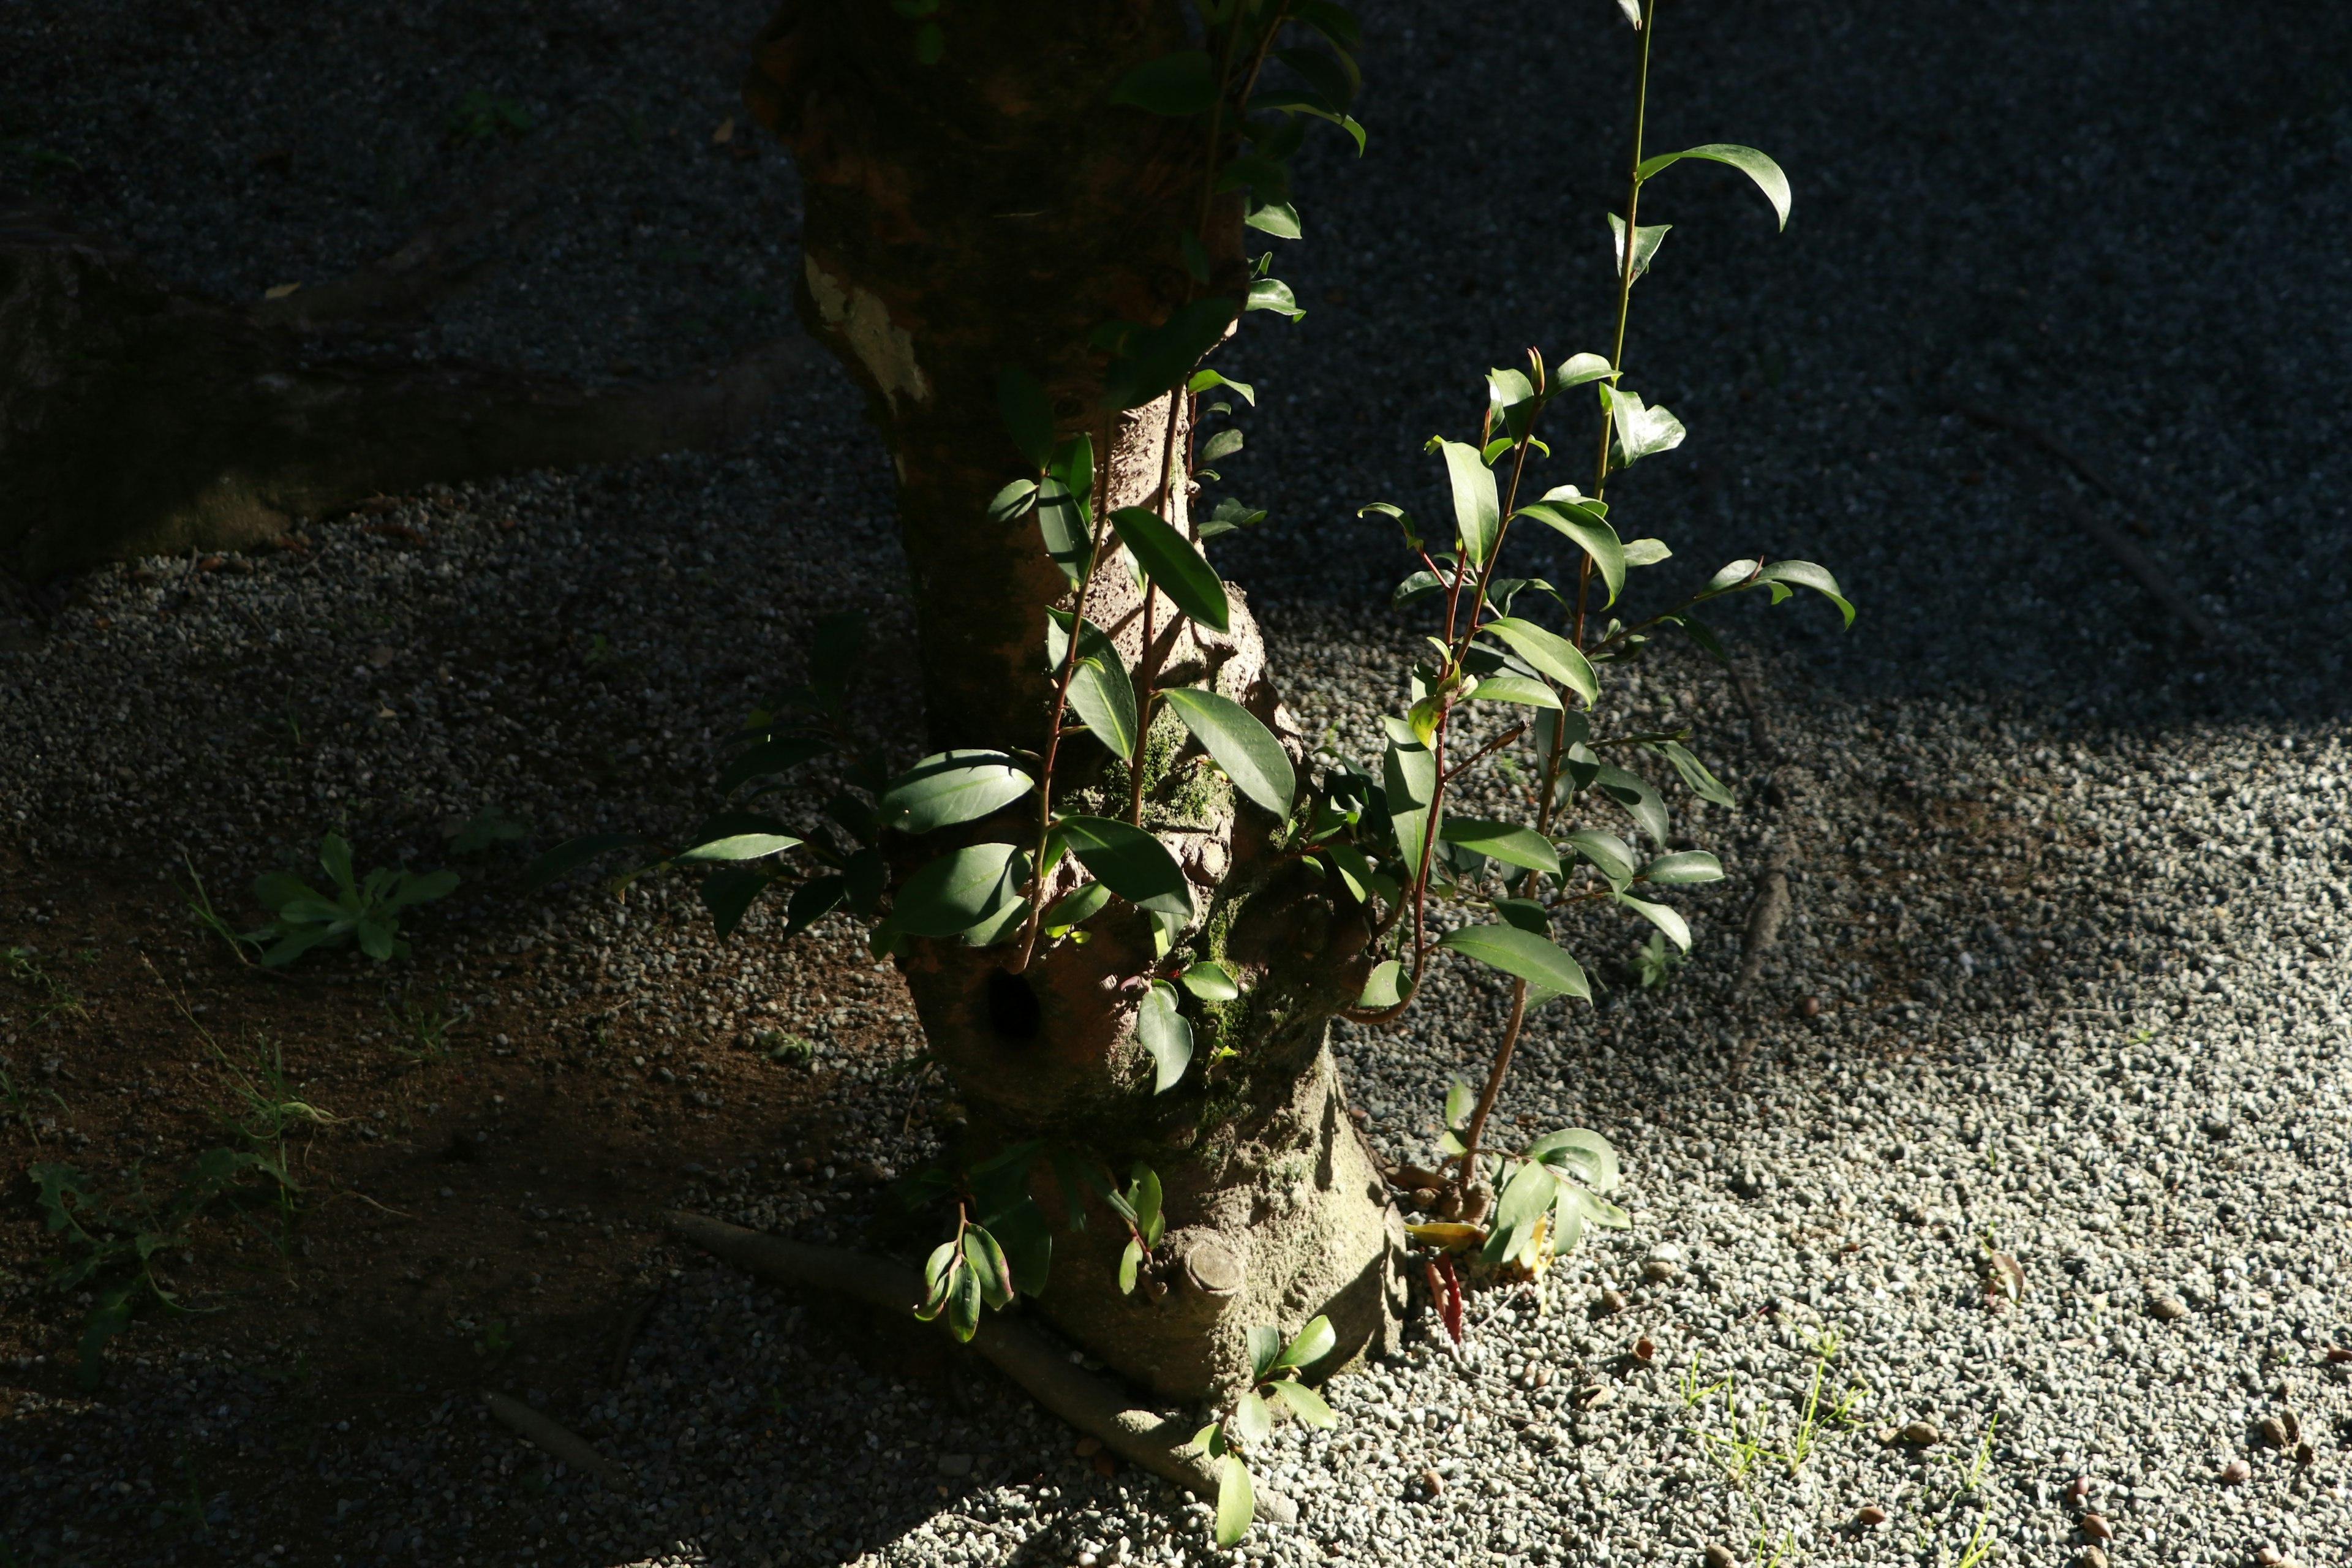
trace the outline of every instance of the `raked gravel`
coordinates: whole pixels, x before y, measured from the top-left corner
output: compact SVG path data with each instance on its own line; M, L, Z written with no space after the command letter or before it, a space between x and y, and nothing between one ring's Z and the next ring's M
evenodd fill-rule
M1616 699L1622 721L1697 721L1702 751L1748 803L1737 814L1675 802L1731 881L1685 900L1700 944L1666 984L1644 992L1623 969L1633 933L1597 926L1580 943L1610 988L1593 1010L1538 1015L1502 1113L1512 1128L1601 1127L1626 1151L1634 1224L1533 1287L1475 1296L1466 1349L1423 1321L1405 1355L1337 1383L1335 1434L1279 1437L1272 1479L1302 1501L1295 1527L1259 1528L1251 1560L1424 1564L2073 1561L2095 1513L2115 1563L2239 1564L2270 1550L2309 1567L2352 1557L2352 1391L2324 1347L2347 1342L2347 1118L2352 1118L2351 545L2343 503L2351 18L2249 15L2214 4L1669 10L1661 34L1660 140L1752 140L1792 170L1799 215L1775 239L1749 193L1696 178L1674 202L1629 363L1693 426L1687 452L1641 471L1616 499L1678 549L1675 583L1738 553L1800 554L1829 563L1864 608L1842 637L1817 603L1725 617L1781 758L1777 774L1711 666L1666 649ZM427 542L326 525L247 574L163 561L90 574L45 632L26 623L0 658L0 802L45 853L142 855L180 843L239 879L346 818L373 853L435 854L440 828L485 804L549 834L690 811L707 734L788 675L813 617L850 602L900 624L880 459L837 379L822 375L740 452L408 497L389 521ZM1283 267L1310 307L1297 330L1254 327L1234 353L1269 396L1232 468L1275 512L1219 563L1253 589L1295 708L1367 746L1397 665L1391 549L1346 515L1382 493L1428 504L1432 479L1413 449L1433 427L1459 431L1473 377L1526 340L1574 350L1601 334L1597 205L1610 199L1623 42L1596 0L1553 35L1517 12L1447 21L1376 10L1363 164L1318 162L1308 240ZM1202 1561L1200 1505L1129 1473L1105 1479L987 1378L898 1389L868 1377L812 1305L785 1302L723 1270L688 1267L648 1320L624 1387L541 1391L551 1408L653 1479L646 1500L560 1479L545 1498L520 1490L515 1456L460 1481L430 1432L323 1458L348 1487L344 1561L454 1562L467 1553L442 1490L524 1512L556 1564ZM470 914L494 938L542 930L574 944L570 986L591 994L600 952L639 964L616 1004L649 1038L717 1035L780 998L801 1032L894 1022L904 1001L845 942L716 949L656 900L626 924L582 901ZM188 163L174 128L232 123L224 98L262 84L151 61L164 160L119 159L120 205L182 271L241 292L286 272L193 237L311 232L321 258L380 254L398 226L367 217L344 233L331 188L278 213L247 157ZM1475 976L1447 974L1406 1027L1336 1042L1375 1138L1425 1157L1446 1079L1476 1071L1503 999ZM763 1150L698 1195L713 1212L811 1236L847 1236L865 1162L899 1169L912 1038L824 1061L862 1085L831 1178L791 1185ZM1964 425L1948 398L1998 404L2043 423L2152 505L2084 493L2222 620L2234 661L2184 645L2038 487L2046 459ZM528 287L581 267L583 298L620 300L637 262L593 240L595 170L509 260L481 342L542 363L601 366L642 350L609 312L523 343ZM155 1371L112 1415L89 1415L91 1441L73 1458L16 1455L11 1531L64 1562L58 1488L108 1486L107 1420L252 1420L256 1395L225 1367ZM641 79L693 80L666 188L687 189L732 156L706 159L727 72L694 62L708 36L741 36L760 18L718 5L586 50L581 113ZM1736 995L1739 930L1760 862L1794 851L1780 946ZM318 22L305 70L321 82L365 82L364 51L426 49ZM438 93L377 97L424 167L461 79ZM1853 1424L1788 1463L1817 1364ZM87 96L70 48L25 32L63 114ZM2023 1300L1996 1309L1983 1268L1992 1250L2021 1268ZM789 1448L755 1445L730 1419L770 1400ZM58 143L85 155L103 127L76 121Z

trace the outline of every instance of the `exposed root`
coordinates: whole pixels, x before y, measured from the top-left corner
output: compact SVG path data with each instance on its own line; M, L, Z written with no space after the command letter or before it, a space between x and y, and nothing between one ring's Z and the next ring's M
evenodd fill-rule
M1000 1312L984 1314L971 1345L1054 1414L1129 1462L1213 1500L1218 1492L1218 1478L1205 1453L1192 1446L1195 1424L1131 1406L1117 1387L1073 1364L1066 1352L1024 1321ZM827 1290L860 1300L877 1310L908 1315L922 1295L920 1276L911 1266L861 1253L792 1241L695 1214L670 1210L665 1221L679 1238L763 1279L790 1287ZM1297 1520L1296 1503L1260 1486L1255 1494L1259 1515L1286 1523Z
M515 1398L491 1391L485 1395L491 1415L553 1458L574 1470L594 1475L609 1489L623 1495L635 1492L634 1479L626 1467L604 1456L578 1436Z

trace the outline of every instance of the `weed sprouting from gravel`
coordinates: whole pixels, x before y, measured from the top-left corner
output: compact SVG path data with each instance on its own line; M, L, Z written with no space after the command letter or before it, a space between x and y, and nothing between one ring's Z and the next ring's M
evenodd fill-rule
M29 1087L17 1083L11 1070L13 1064L0 1058L0 1107L4 1107L7 1120L22 1127L36 1144L41 1142L44 1131L38 1111L45 1099L62 1113L69 1110L62 1096L53 1089Z
M62 1016L87 1016L86 1004L80 994L43 969L33 948L14 945L0 950L0 968L9 978L41 998L35 1004L34 1023L37 1026Z

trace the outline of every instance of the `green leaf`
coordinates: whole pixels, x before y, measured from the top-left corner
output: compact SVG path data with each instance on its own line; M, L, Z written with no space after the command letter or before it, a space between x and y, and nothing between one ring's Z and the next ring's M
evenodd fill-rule
M1257 1325L1246 1331L1245 1345L1251 1368L1253 1383L1262 1382L1272 1375L1285 1343L1278 1328L1269 1325Z
M1630 391L1602 387L1601 394L1613 416L1620 456L1619 467L1628 467L1646 457L1675 448L1684 441L1687 432L1678 419L1663 406L1646 407L1639 395Z
M786 925L780 940L789 940L842 904L847 896L848 879L843 876L828 875L812 879L794 889L788 901Z
M319 864L326 870L340 891L348 897L356 892L352 865L352 852L347 841L339 834L331 832L322 837L319 853Z
M1462 846L1510 865L1558 876L1561 869L1558 853L1549 842L1530 828L1513 823L1472 818L1449 817L1440 830L1443 841Z
M1369 513L1378 513L1391 517L1398 522L1402 531L1407 547L1417 552L1423 548L1423 542L1408 514L1392 503L1375 501L1358 508L1356 515L1360 518Z
M926 1292L922 1303L914 1310L918 1320L928 1321L935 1318L946 1303L954 1287L954 1279L961 1255L956 1240L941 1243L929 1256L925 1266Z
M1475 447L1458 442L1441 440L1439 445L1447 467L1457 525L1457 533L1465 556L1473 564L1484 564L1500 530L1500 516L1496 478Z
M1214 369L1203 368L1192 374L1187 383L1188 390L1197 393L1219 387L1228 388L1255 407L1255 391L1252 385L1233 381Z
M1123 1295L1132 1295L1136 1288L1139 1267L1144 1255L1139 1242L1131 1237L1123 1248L1118 1269L1118 1287Z
M961 847L926 864L899 889L891 919L897 929L917 936L949 937L968 930L1017 898L1028 873L1028 856L1011 844L985 843Z
M1613 900L1650 921L1680 949L1686 952L1691 945L1691 934L1686 921L1679 912L1670 907L1636 899L1622 893L1616 893Z
M1369 902L1371 895L1374 875L1368 857L1352 844L1327 843L1318 847L1351 895L1359 903Z
M1581 829L1565 835L1563 842L1572 846L1602 874L1615 890L1622 890L1633 882L1636 868L1633 852L1614 835L1596 829Z
M1245 225L1281 238L1298 239L1304 237L1296 207L1288 202L1271 202L1255 206L1244 218Z
M1190 1022L1181 1016L1173 988L1163 982L1154 982L1146 993L1139 1007L1135 1026L1136 1037L1155 1062L1154 1095L1167 1092L1181 1080L1193 1055L1194 1044Z
M1605 357L1591 353L1579 353L1571 356L1553 371L1549 388L1554 393L1612 375L1617 373Z
M1043 925L1047 935L1057 937L1083 923L1108 904L1111 895L1108 887L1097 880L1085 884L1065 896L1049 908L1043 918Z
M801 841L788 833L734 833L679 851L670 858L685 866L709 860L756 860L765 856L800 847Z
M1237 1398L1230 1422L1231 1436L1237 1437L1245 1449L1265 1444L1272 1436L1272 1414L1264 1398L1253 1391L1245 1391Z
M1401 880L1409 881L1418 874L1430 828L1431 805L1435 797L1437 777L1434 755L1422 745L1402 746L1392 739L1382 757L1384 792L1402 863L1399 869Z
M1506 924L1548 940L1551 930L1549 911L1538 900L1523 898L1504 898L1491 900L1491 905Z
M1547 499L1523 506L1516 515L1531 517L1570 539L1592 558L1596 569L1605 584L1609 605L1612 606L1622 588L1627 563L1623 547L1612 525L1588 507L1573 500Z
M1658 846L1664 846L1671 830L1663 798L1648 782L1615 764L1603 762L1596 769L1595 781L1601 792L1628 814Z
M1237 999L1241 994L1239 986L1224 965L1214 961L1204 960L1189 967L1180 978L1185 989L1204 1002L1222 1003Z
M1655 749L1666 757L1688 788L1701 798L1727 808L1736 807L1737 802L1726 787L1680 742L1669 740L1659 743Z
M1465 1126L1475 1109L1479 1095L1467 1083L1457 1078L1450 1081L1444 1103L1444 1122L1449 1129L1457 1129Z
M1264 521L1267 514L1264 509L1253 509L1229 495L1219 500L1206 519L1195 519L1196 537L1202 542L1241 528L1253 527Z
M1195 547L1154 512L1131 506L1113 511L1110 524L1151 583L1190 617L1220 632L1229 630L1229 606L1222 582Z
M1557 1193L1558 1179L1549 1168L1538 1161L1522 1162L1499 1195L1482 1255L1485 1261L1496 1265L1509 1258L1517 1249L1521 1231L1551 1207Z
M830 742L814 737L789 736L768 739L734 756L721 772L715 785L722 796L753 778L781 773L826 753L833 749ZM598 835L597 838L620 839L627 836Z
M1636 879L1661 885L1678 885L1711 882L1723 879L1725 873L1717 857L1705 851L1683 851L1658 856L1643 867Z
M1612 1229L1631 1229L1631 1216L1621 1207L1572 1183L1561 1183L1559 1194L1559 1210L1564 1221L1590 1222Z
M1089 621L1079 629L1079 664L1073 672L1068 693L1069 705L1096 737L1116 755L1130 759L1135 749L1139 721L1132 679L1110 637ZM1050 610L1047 641L1049 658L1057 670L1066 654L1070 611Z
M984 1289L980 1274L971 1267L968 1253L957 1270L948 1309L950 1329L959 1342L969 1342L976 1332L979 1323Z
M1085 500L1060 479L1049 477L1037 487L1036 514L1039 531L1050 558L1074 586L1085 580L1091 567L1092 540Z
M1636 178L1646 181L1678 161L1689 158L1704 159L1734 167L1748 174L1774 208L1780 227L1784 228L1792 206L1792 195L1786 175L1775 160L1755 149L1735 144L1708 144L1644 159L1636 168Z
M975 924L955 934L968 947L983 950L1019 938L1025 930L1030 905L1026 897L1016 896L1001 904Z
M1216 461L1244 447L1244 433L1238 429L1228 428L1215 433L1202 446L1198 454L1198 461L1204 463Z
M1294 292L1288 284L1277 279L1263 278L1252 281L1244 304L1246 310L1273 310L1287 315L1295 321L1303 319L1304 311L1297 306Z
M1633 259L1633 275L1637 279L1647 272L1654 258L1671 225L1638 226ZM1612 212L1608 216L1612 237L1612 249L1616 271L1622 277L1625 263L1624 219Z
M1231 1548L1244 1539L1255 1516L1255 1501L1250 1473L1246 1464L1238 1457L1228 1452L1217 1460L1219 1485L1215 1521L1215 1540L1220 1548Z
M386 909L395 910L438 900L446 896L460 884L457 872L446 869L422 875L402 873L389 899L384 901Z
M1375 965L1356 1004L1358 1009L1384 1011L1395 1006L1405 998L1402 988L1404 979L1402 963L1396 960L1388 960Z
M1019 367L1008 366L1000 371L996 389L999 410L1005 427L1020 453L1033 469L1044 471L1054 447L1055 423L1050 399L1035 377Z
M1503 674L1480 678L1471 696L1477 700L1498 701L1549 710L1559 710L1561 704L1555 691L1543 681L1524 677Z
M1533 623L1522 619L1502 617L1486 623L1480 630L1499 637L1537 670L1576 691L1589 707L1597 700L1598 685L1591 665L1571 642Z
M1192 373L1200 361L1221 339L1240 312L1241 302L1229 296L1208 296L1178 308L1162 325L1129 335L1122 353L1107 370L1102 406L1108 411L1134 408L1167 393Z
M1622 1181L1619 1159L1612 1144L1601 1134L1588 1129L1573 1128L1545 1134L1530 1143L1523 1152L1528 1159L1539 1161L1562 1170L1602 1195L1615 1190Z
M979 1279L983 1299L989 1306L1001 1310L1010 1302L1014 1292L1009 1262L995 1238L983 1226L969 1226L964 1232L964 1258L967 1266Z
M1163 845L1150 833L1118 820L1085 816L1059 817L1055 826L1083 866L1115 894L1137 906L1189 920L1192 910L1190 890L1181 868Z
M1438 944L1547 990L1590 1000L1590 988L1582 970L1569 954L1542 938L1506 924L1460 927L1441 936Z
M1287 818L1297 792L1295 771L1287 752L1267 727L1241 704L1205 689L1175 687L1160 694L1244 796L1278 818Z
M1645 566L1658 563L1671 557L1673 552L1663 542L1654 538L1643 538L1624 542L1623 548L1625 563L1629 566Z
M1277 1379L1267 1385L1268 1394L1287 1406L1303 1426L1328 1430L1337 1425L1336 1415L1318 1393L1294 1379Z
M1111 91L1110 101L1164 116L1180 117L1204 112L1216 103L1219 90L1214 64L1205 50L1183 50L1145 63L1128 73Z
M525 871L520 886L525 893L535 891L611 851L625 847L658 847L654 841L635 834L610 833L577 837L556 846L536 858ZM256 879L255 897L266 908L273 908L270 893L279 890L276 879L289 874L279 873Z
M1155 1171L1140 1161L1132 1165L1129 1195L1135 1223L1148 1247L1156 1245L1165 1229L1162 1184Z
M1319 1315L1302 1327L1300 1332L1292 1338L1275 1364L1275 1370L1292 1369L1304 1370L1316 1364L1331 1352L1337 1342L1336 1333L1327 1317Z
M698 890L701 900L712 914L717 933L722 940L733 934L754 902L774 880L765 874L744 867L729 867L704 877Z
M924 833L983 818L1031 793L1034 784L1005 753L991 751L948 751L929 756L890 782L878 800L882 825L910 834Z
M1812 563L1799 561L1780 561L1764 566L1758 576L1760 582L1792 584L1811 588L1832 601L1840 610L1845 626L1850 627L1854 618L1854 608L1843 595L1835 579L1827 570Z

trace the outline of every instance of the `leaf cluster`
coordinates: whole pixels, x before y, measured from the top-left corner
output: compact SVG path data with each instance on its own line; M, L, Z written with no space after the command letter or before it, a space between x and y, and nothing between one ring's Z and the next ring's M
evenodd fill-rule
M1222 1418L1201 1428L1192 1442L1212 1458L1219 1478L1214 1531L1218 1546L1230 1548L1242 1539L1255 1517L1255 1489L1248 1463L1249 1452L1270 1439L1277 1411L1287 1413L1307 1426L1327 1429L1336 1425L1336 1415L1317 1391L1302 1380L1306 1372L1326 1359L1337 1345L1337 1336L1327 1318L1318 1315L1286 1341L1277 1328L1264 1325L1250 1330L1246 1342L1251 1378Z
M446 869L422 875L399 868L377 868L361 880L354 876L351 847L340 834L330 832L321 840L317 861L330 879L332 893L320 893L290 870L267 873L256 879L252 889L256 900L275 917L270 923L239 939L266 947L260 961L265 966L282 966L315 948L336 947L354 941L367 956L378 962L408 955L410 944L397 937L401 910L445 897L459 884L458 875Z

